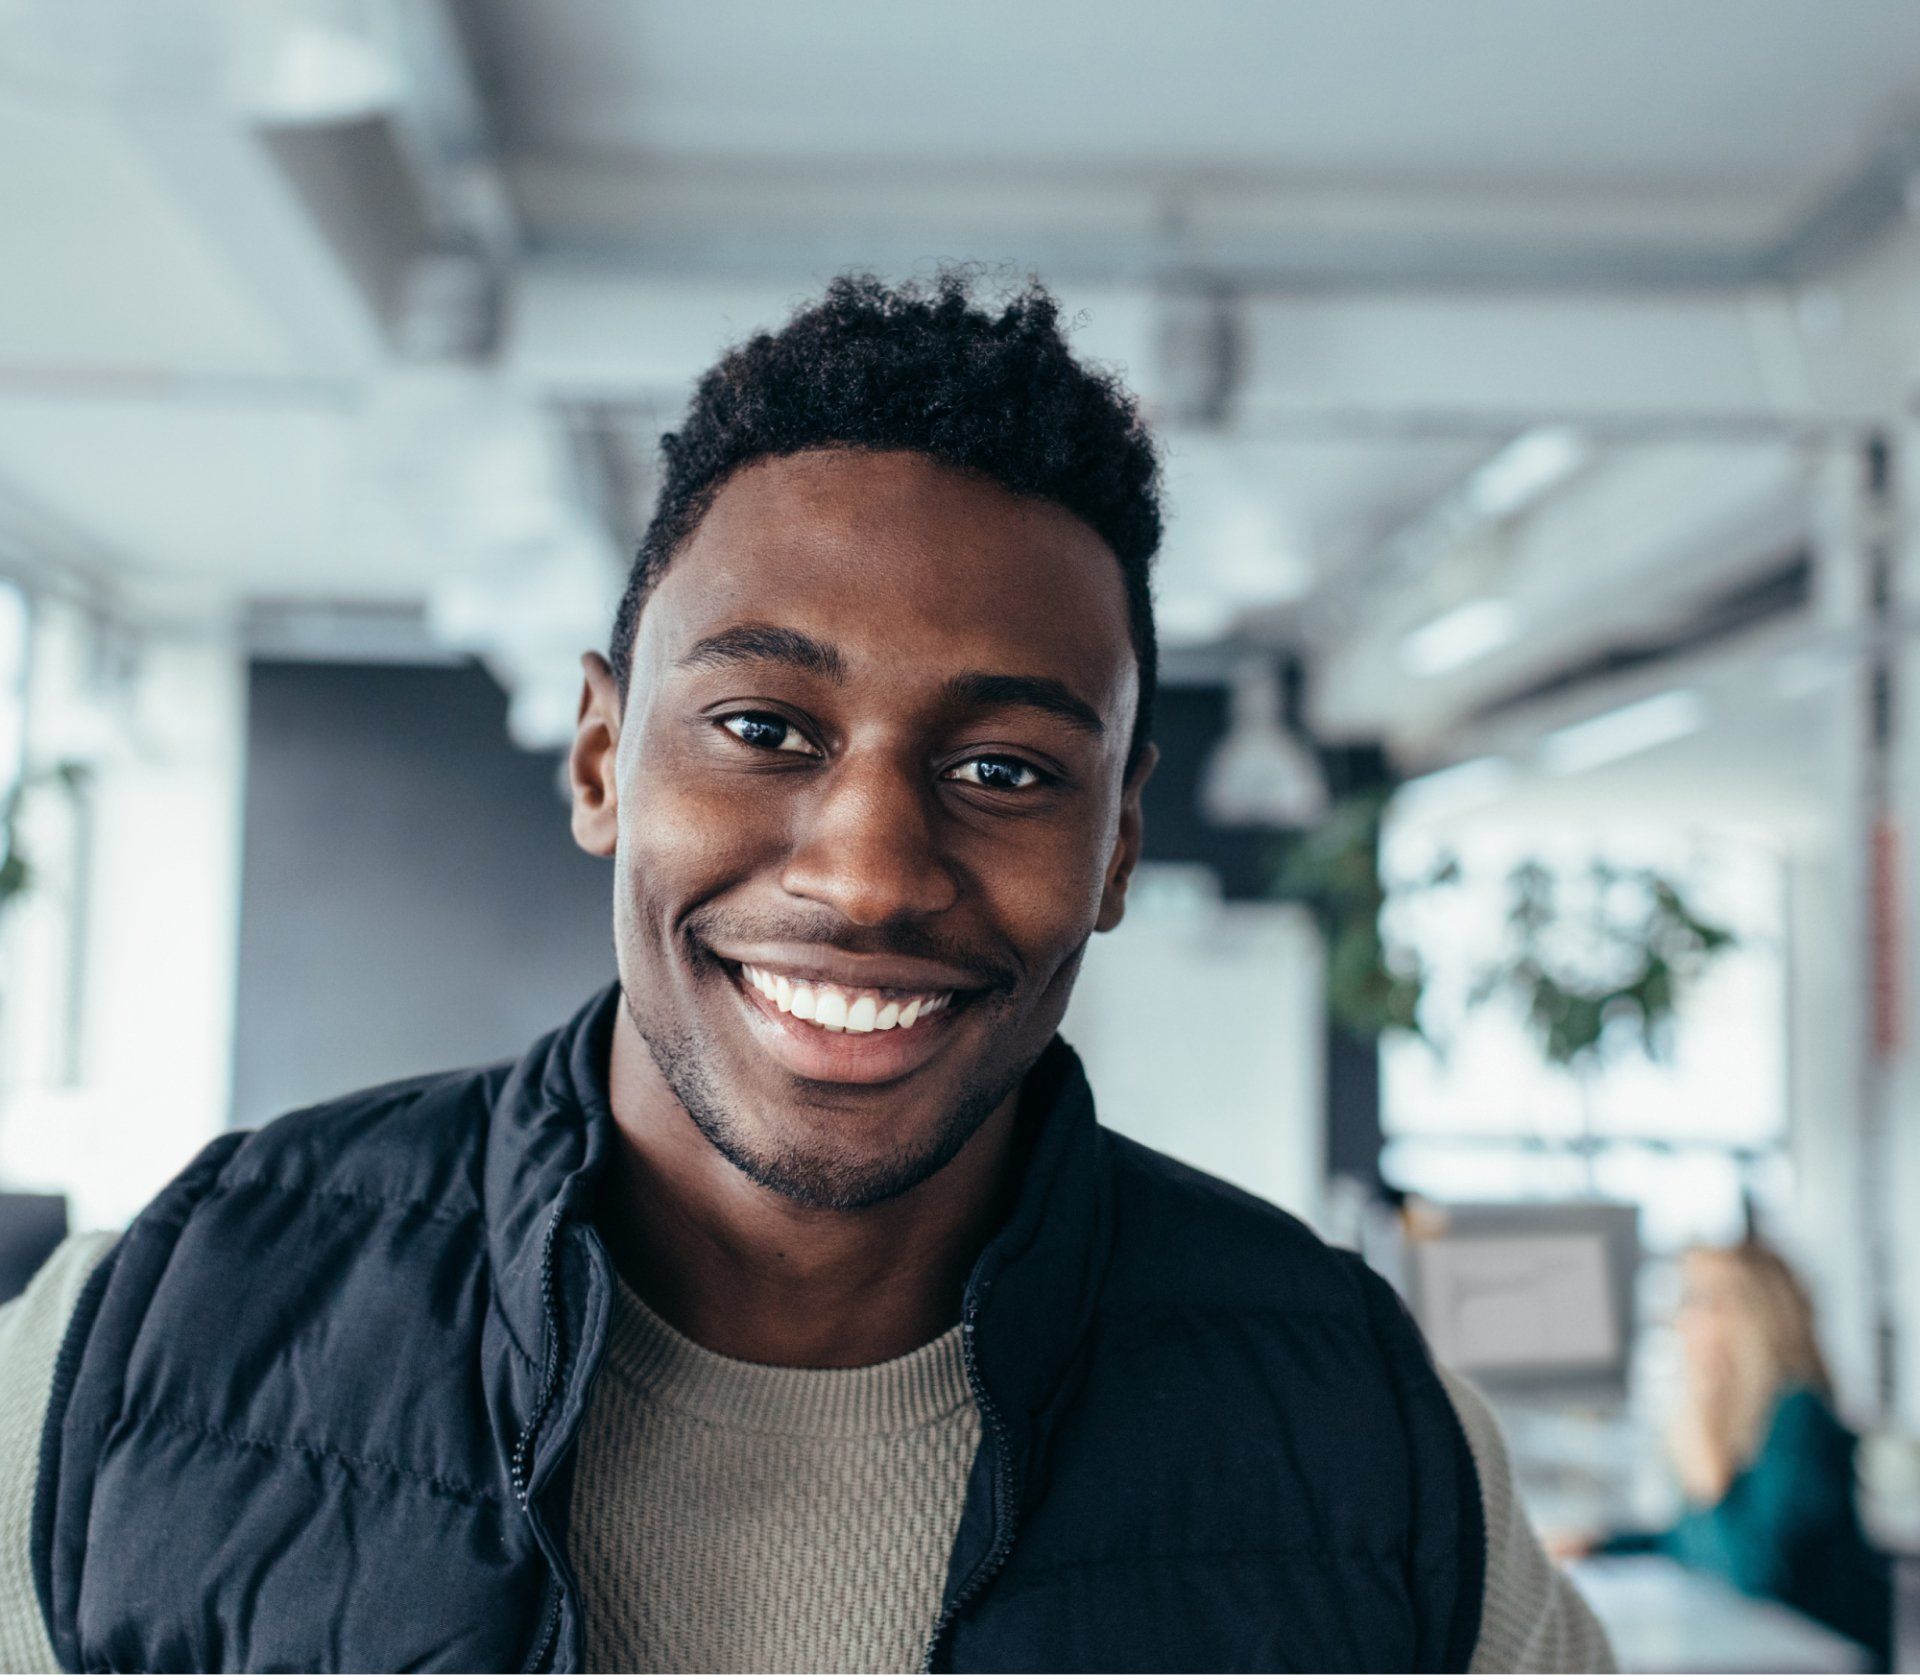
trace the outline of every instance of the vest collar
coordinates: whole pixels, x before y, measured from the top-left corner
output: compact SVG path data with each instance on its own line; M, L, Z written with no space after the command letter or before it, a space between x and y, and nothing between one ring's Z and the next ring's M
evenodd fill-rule
M622 997L616 982L599 992L566 1023L535 1043L521 1059L506 1069L492 1103L483 1188L486 1233L499 1310L521 1351L536 1364L544 1359L548 1308L544 1270L555 1216L577 1215L607 1155L614 1130L608 1086L613 1031Z
M490 1381L489 1404L512 1426L499 1432L513 1484L557 1578L536 1642L537 1656L574 1668L579 1660L579 1613L563 1605L577 1594L561 1543L540 1510L550 1474L561 1471L558 1493L567 1494L565 1464L605 1349L613 1287L609 1258L590 1221L591 1190L615 1134L608 1087L612 1041L622 993L615 983L503 1074L489 1127L484 1199L499 1318L517 1342L524 1369ZM958 1613L1006 1559L1047 1438L1049 1412L1059 1412L1100 1287L1112 1234L1110 1186L1091 1095L1077 1056L1056 1035L1023 1081L1016 1137L1021 1175L1010 1212L973 1265L963 1295L963 1347L987 1434L969 1480L938 1624L928 1645L931 1668Z
M985 1393L1020 1434L1047 1407L1090 1318L1111 1235L1111 1217L1091 1094L1077 1055L1056 1035L1028 1073L1020 1099L1022 1174L1011 1209L970 1272L965 1297L976 1367ZM608 1084L612 1036L622 996L614 983L506 1071L494 1103L484 1188L488 1238L501 1313L529 1360L543 1360L548 1318L542 1271L553 1216L585 1218L591 1185L608 1156L614 1132ZM600 1346L576 1342L591 1366Z
M1056 1035L1028 1073L1021 1096L1020 1127L1028 1137L1025 1160L1012 1211L982 1252L968 1279L964 1308L973 1325L974 1359L986 1393L1017 1430L1038 1421L1055 1397L1092 1316L1112 1237L1111 1194L1101 1160L1104 1137L1097 1125L1091 1091L1076 1053Z

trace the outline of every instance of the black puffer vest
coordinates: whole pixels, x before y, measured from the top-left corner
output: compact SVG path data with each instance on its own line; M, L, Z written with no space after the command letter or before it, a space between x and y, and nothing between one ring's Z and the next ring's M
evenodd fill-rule
M618 991L610 990L515 1065L380 1088L215 1141L135 1222L88 1286L61 1354L43 1447L34 1529L35 1578L58 1657L71 1669L575 1669L582 1659L582 1601L565 1553L572 1447L606 1341L612 1273L586 1207L612 1137L605 1076ZM1099 1128L1076 1056L1056 1039L1030 1076L1020 1119L1030 1142L1016 1206L974 1266L964 1293L964 1348L983 1427L927 1663L953 1669L1465 1669L1478 1632L1485 1550L1478 1484L1465 1440L1419 1337L1388 1287L1280 1211Z

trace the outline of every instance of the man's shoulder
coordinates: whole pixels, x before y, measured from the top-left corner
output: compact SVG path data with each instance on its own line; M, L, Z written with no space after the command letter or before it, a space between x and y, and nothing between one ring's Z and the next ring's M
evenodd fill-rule
M1113 1130L1103 1129L1119 1197L1134 1214L1172 1216L1186 1223L1197 1219L1222 1237L1239 1237L1329 1249L1304 1221L1269 1200Z
M267 1437L333 1437L336 1422L345 1426L346 1452L365 1451L358 1426L368 1380L389 1376L403 1352L427 1383L465 1364L489 1252L485 1214L487 1136L496 1114L501 1072L490 1066L381 1084L286 1113L260 1128L216 1139L136 1217L91 1330L129 1356L126 1380L166 1390L168 1410L216 1434ZM320 1386L285 1371L308 1363L332 1369Z
M477 1211L483 1155L492 1117L511 1064L503 1063L415 1076L363 1088L284 1113L245 1135L221 1170L220 1189L229 1192L249 1188L353 1197L444 1215Z
M1122 1278L1149 1295L1164 1295L1170 1303L1213 1293L1226 1307L1242 1297L1255 1307L1364 1315L1373 1283L1383 1286L1355 1253L1324 1241L1304 1220L1266 1199L1109 1129L1104 1132L1114 1187L1115 1258Z

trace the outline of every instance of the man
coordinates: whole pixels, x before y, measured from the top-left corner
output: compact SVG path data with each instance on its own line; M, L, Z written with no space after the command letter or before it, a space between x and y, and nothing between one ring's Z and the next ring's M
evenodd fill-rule
M110 1250L70 1244L1 1325L13 1439L0 1484L4 1656L94 1667L833 1669L1586 1668L1606 1663L1606 1643L1516 1510L1500 1439L1477 1396L1439 1374L1388 1288L1280 1211L1099 1129L1077 1060L1055 1033L1090 934L1117 926L1139 849L1156 663L1147 567L1160 535L1155 452L1126 394L1073 360L1037 287L995 313L951 276L927 292L843 279L785 327L731 352L699 385L603 659L589 655L571 766L575 839L613 864L617 985L514 1065L378 1088L215 1142Z

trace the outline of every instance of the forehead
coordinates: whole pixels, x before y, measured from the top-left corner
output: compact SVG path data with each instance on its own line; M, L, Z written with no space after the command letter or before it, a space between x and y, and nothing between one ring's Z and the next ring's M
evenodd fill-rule
M933 680L957 668L1055 676L1107 713L1128 708L1136 682L1124 586L1115 555L1097 533L1073 513L906 452L817 451L755 462L729 479L656 588L640 623L643 650L666 655L729 622L753 619L798 628L839 647L857 680L864 671Z

